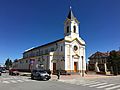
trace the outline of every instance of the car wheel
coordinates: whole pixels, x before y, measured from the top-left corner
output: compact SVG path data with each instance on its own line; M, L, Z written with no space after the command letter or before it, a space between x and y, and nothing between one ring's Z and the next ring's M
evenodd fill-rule
M46 75L44 79L43 78L44 81L48 80Z
M31 79L34 80L34 76L32 75L31 74Z
M17 77L19 74L20 73L17 73Z
M48 77L47 80L49 80Z
M34 77L32 75L31 79L34 80Z
M48 79L44 78L43 80L46 81Z

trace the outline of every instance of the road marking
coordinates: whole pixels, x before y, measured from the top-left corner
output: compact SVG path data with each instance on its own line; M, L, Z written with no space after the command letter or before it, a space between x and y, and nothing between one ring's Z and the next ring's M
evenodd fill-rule
M84 85L82 86L92 83L97 83L94 81L87 82L83 81L85 82L78 82L77 85Z
M10 82L15 83L17 83L17 81L11 80L10 81Z
M118 85L113 87L107 88L104 90L109 90L113 89L118 88L120 87L120 85Z
M24 81L30 81L32 80L24 79Z
M89 82L83 81L72 81L68 82L67 80L67 83L76 84L76 85L85 84ZM91 82L93 82L92 80Z
M100 82L93 82L95 83L90 83L82 85L82 86L93 85L98 83L102 83Z
M66 80L68 81L63 81L61 82L71 83L69 84L74 84L78 85L91 87L100 88L105 88L105 90L111 90L115 89L116 90L120 90L120 85L116 85L115 87L115 84L111 84L107 83L103 82L105 83L101 82L93 81L76 81L72 80L74 81L70 80Z
M70 84L76 84L76 82L72 81L74 82L70 82Z
M11 82L5 81L1 82L3 83L7 83L6 84Z
M103 88L115 85L116 84L110 84L106 85L97 87L95 88Z
M90 87L94 87L106 84L108 83L102 83L98 84L89 86Z
M77 83L75 84L77 85L86 84L88 82L79 82Z
M23 82L25 81L19 80L16 81Z

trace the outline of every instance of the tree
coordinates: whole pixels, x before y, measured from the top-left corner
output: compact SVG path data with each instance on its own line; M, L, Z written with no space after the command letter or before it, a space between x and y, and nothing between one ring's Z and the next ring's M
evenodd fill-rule
M112 73L115 75L119 74L118 73L118 69L120 61L120 56L118 52L114 50L112 51L111 51L109 56L108 59L108 63L112 70Z
M9 67L12 67L12 60L11 60L8 58L5 63L6 69L9 69Z
M8 58L5 63L7 70L9 67L9 58Z
M12 60L10 60L9 63L9 67L12 67Z

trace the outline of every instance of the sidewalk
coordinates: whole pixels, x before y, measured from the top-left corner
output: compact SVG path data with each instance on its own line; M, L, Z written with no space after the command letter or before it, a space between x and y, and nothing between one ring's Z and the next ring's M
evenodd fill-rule
M117 76L112 76L102 75L94 73L87 73L89 74L85 74L83 78L81 75L60 75L60 79L59 80L73 80L84 79L88 80L86 79L93 79L100 78L104 78L115 77ZM54 80L58 80L57 77L56 75L51 75L51 79Z
M83 77L79 75L61 75L59 80L66 80L79 79L90 79L101 78L105 78L110 77L112 76L100 75L86 75ZM57 80L57 76L55 75L51 75L51 79L53 80Z

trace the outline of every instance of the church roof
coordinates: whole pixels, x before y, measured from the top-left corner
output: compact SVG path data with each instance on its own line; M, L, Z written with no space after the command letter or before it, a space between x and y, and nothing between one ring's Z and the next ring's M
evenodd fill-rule
M71 20L75 20L76 18L75 19L74 15L72 11L72 8L70 7L69 13L67 18Z
M43 45L30 49L27 49L29 50L24 52L24 53L37 49L43 47L56 43L60 41L64 40L64 38L57 40Z

